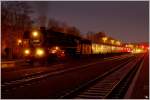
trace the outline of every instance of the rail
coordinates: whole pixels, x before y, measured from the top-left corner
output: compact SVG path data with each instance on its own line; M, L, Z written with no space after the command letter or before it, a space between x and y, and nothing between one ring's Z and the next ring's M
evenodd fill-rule
M29 82L42 79L48 77L61 74L64 73L74 71L83 69L95 64L100 63L102 62L95 62L93 63L92 63L85 65L80 66L66 69L62 69L62 70L59 69L55 71L50 73L50 72L41 73L29 76L30 77L26 77L21 79L15 80L8 82L2 83L2 88L3 94L6 90L7 91L13 88L18 87L23 84L27 84ZM118 58L119 60L124 59L128 59L128 56L127 56L120 58L119 56ZM113 57L112 59L114 60ZM131 57L133 57L132 55Z
M118 93L113 93L119 88L117 87L124 89L125 86L121 87L121 83L128 83L129 85L129 81L127 82L123 82L124 80L128 80L128 78L131 80L135 71L136 70L133 70L138 68L138 64L141 63L141 58L134 60L129 60L129 61L119 65L119 66L105 73L86 83L81 85L75 89L72 90L67 92L63 95L58 98L78 98L97 99L111 98L121 98L122 95L125 91L124 91L120 93L121 95L115 96L111 96L114 94L120 94ZM129 78L130 76L131 78Z

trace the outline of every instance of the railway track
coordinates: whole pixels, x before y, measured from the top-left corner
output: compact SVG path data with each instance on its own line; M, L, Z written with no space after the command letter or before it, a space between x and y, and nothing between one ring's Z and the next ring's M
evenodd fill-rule
M45 72L37 74L22 78L22 79L15 80L7 82L2 83L1 87L2 89L2 93L4 93L17 88L18 87L22 86L22 84L25 85L29 83L30 82L36 81L40 81L40 79L43 79L51 76L60 74L72 71L80 70L90 66L91 65L93 65L101 62L94 62L96 63L92 63L87 65L83 65L81 68L81 66L65 69L59 70L59 69L55 71L51 72L47 72L43 73ZM122 57L114 58L120 60L120 63L125 62L123 61L128 59L128 56L124 56L126 57ZM131 55L130 57L132 57ZM123 59L125 60L122 60Z
M117 67L107 72L84 84L83 84L76 88L72 90L67 92L63 95L58 98L68 98L85 99L107 99L105 98L118 99L123 98L128 88L128 86L132 80L132 79L134 76L140 65L141 66L143 62L142 56L141 58L135 59L131 61L131 60L128 61L122 64L121 64Z

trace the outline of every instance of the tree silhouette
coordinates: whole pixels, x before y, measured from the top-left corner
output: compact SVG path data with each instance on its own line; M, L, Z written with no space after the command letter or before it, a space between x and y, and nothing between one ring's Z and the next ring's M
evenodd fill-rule
M11 50L11 54L10 57L12 56L12 52L15 51L16 51L17 43L18 42L16 42L18 38L22 38L23 32L31 27L32 23L31 19L30 19L29 15L31 12L29 5L25 2L19 1L2 1L1 4L1 29L2 45L2 54L4 53L3 50L6 48L14 49L15 50Z

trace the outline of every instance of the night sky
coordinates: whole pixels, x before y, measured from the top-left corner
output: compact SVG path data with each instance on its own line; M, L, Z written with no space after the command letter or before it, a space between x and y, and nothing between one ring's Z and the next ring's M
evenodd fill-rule
M29 1L29 3L33 8L34 11L33 16L37 16L44 15L48 17L53 18L61 22L65 22L70 26L74 26L78 28L81 32L81 34L85 34L89 31L97 32L99 31L103 31L107 33L107 35L112 37L116 39L122 40L124 42L148 42L149 40L149 2L147 1L35 1L33 2Z

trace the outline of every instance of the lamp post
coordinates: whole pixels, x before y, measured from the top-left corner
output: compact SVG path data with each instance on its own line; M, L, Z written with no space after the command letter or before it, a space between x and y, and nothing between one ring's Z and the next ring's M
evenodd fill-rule
M102 39L105 44L108 39L107 37L103 37Z
M121 42L120 41L116 41L116 45L121 45Z
M111 44L114 44L115 41L113 40L111 40Z

